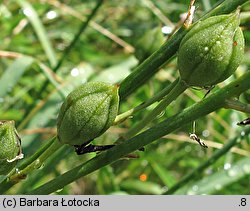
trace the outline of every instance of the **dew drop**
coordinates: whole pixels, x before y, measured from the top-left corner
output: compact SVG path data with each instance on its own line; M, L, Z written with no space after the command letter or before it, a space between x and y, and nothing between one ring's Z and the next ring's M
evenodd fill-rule
M42 162L41 164L40 159L37 159L34 164L34 166L37 170L38 169L42 166Z
M207 47L205 47L204 50L207 51L210 49Z
M222 189L222 185L220 184L216 184L215 187L216 190L218 191Z
M59 189L54 192L59 193L64 190L63 189L62 187L61 189Z
M51 10L52 11L47 12L46 16L48 20L49 19L51 20L57 17L57 13L55 11Z
M198 185L194 185L192 188L193 191L197 192L199 188Z
M243 130L240 135L243 136L245 136L245 132Z
M165 192L169 190L170 189L166 186L163 186L162 189L163 192Z
M229 169L228 172L228 176L231 177L235 177L237 175L237 171L233 169Z
M187 153L192 151L190 150L192 149L190 145L186 145L188 146L185 146L185 150Z
M197 194L197 192L199 188L197 185L194 185L191 189L187 191L187 195L193 195Z
M203 130L202 133L203 138L204 137L208 137L210 134L209 130Z
M16 174L20 174L20 172L18 168L15 169Z
M220 45L222 43L220 41L216 41L216 44Z
M243 167L242 167L244 172L246 173L250 173L250 164L244 164Z
M77 68L73 68L71 71L71 76L76 77L79 75L79 69Z
M163 26L161 29L163 34L169 35L168 34L172 33L173 29L172 27L168 26Z
M227 170L231 168L231 164L229 163L225 163L224 165L224 169Z
M24 8L26 9L23 9L23 14L29 17L30 16L34 15L33 14L32 10L28 8Z

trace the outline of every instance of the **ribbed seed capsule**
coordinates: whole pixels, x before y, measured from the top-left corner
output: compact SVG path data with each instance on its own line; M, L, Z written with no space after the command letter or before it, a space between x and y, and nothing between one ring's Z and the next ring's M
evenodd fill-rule
M58 135L59 141L66 144L75 145L81 145L88 142L104 133L112 124L117 114L118 110L119 101L118 92L118 87L116 86L101 82L90 82L86 83L72 91L68 96L62 106L59 113L57 125Z
M238 9L235 13L227 15L214 16L198 23L188 32L181 42L178 54L178 66L182 80L184 80L189 86L199 86L201 87L214 85L223 81L233 74L239 65L244 55L244 39L243 34L239 26L239 12Z
M6 175L11 169L15 167L17 160L22 158L21 150L21 146L20 139L16 131L14 121L0 121L0 175Z

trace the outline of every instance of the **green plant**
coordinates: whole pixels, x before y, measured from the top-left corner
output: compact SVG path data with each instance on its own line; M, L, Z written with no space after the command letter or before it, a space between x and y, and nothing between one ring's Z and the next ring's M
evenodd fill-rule
M39 40L43 45L37 47L37 58L6 52L18 59L10 66L7 59L2 62L3 66L9 67L7 73L13 73L13 91L16 101L8 102L7 88L1 92L0 101L3 97L1 119L5 113L10 118L19 116L9 112L25 108L18 118L18 129L22 134L24 151L30 154L17 165L18 171L12 167L8 173L0 177L0 193L49 194L61 190L63 194L72 193L69 184L83 178L86 187L96 184L94 191L80 193L97 193L108 194L123 191L130 193L165 193L160 187L169 187L167 194L189 189L189 185L201 182L193 180L211 176L203 172L208 168L217 169L230 161L230 155L240 164L248 165L249 159L242 159L242 155L247 155L248 146L245 142L249 136L249 130L234 129L229 122L246 119L246 115L234 112L235 109L249 114L249 107L245 99L235 100L244 93L245 97L250 87L249 82L250 78L249 65L243 60L247 70L235 71L243 56L249 57L247 53L243 54L244 41L239 26L238 7L247 8L244 4L248 0L225 0L205 14L189 28L182 26L176 33L166 38L166 42L145 60L136 65L136 60L121 52L120 47L113 47L110 42L122 46L125 50L130 48L127 30L115 31L124 35L123 43L114 35L102 30L102 34L109 37L112 41L101 38L99 43L95 32L85 30L87 26L100 30L93 18L101 5L108 10L115 4L98 1L93 5L93 1L87 5L92 8L88 17L84 17L68 5L57 2L58 10L73 15L83 22L75 33L71 32L72 26L63 30L72 38L63 42L67 44L58 61L53 54L54 50L49 40L56 46L61 34L61 19L57 25L50 26L50 20L40 19L36 13L34 22L30 20ZM188 133L193 121L199 121L195 134L202 134L201 128L213 133L213 143L208 142L209 149L200 156L203 151L197 144L193 145L186 142L190 137L184 136L184 143L177 141L184 131ZM184 92L199 99L203 97L203 93L186 89L192 86L213 86L232 75L228 81L198 102L185 98L180 94ZM97 154L93 153L77 156L68 145L77 145L76 151L83 152L90 143L109 146L109 149ZM250 173L243 168L236 180L228 178L223 187L227 190L226 185L237 182ZM18 1L24 11L37 12L27 0ZM133 23L119 13L120 16L113 18L124 27ZM218 33L230 32L222 40L218 37L216 24L226 27ZM135 181L140 174L147 175L150 180L146 183ZM57 35L40 30L47 23ZM38 4L34 6L39 14L43 14L46 10ZM176 131L177 135L172 142L165 136ZM104 81L113 84L120 84L120 88L101 82L85 83L87 81ZM209 35L204 40L196 38L202 31ZM193 66L195 59L201 60L202 68ZM223 44L223 48L216 48L213 43L219 40ZM16 66L20 66L23 75L14 74ZM213 50L208 52L207 56L201 57L208 45ZM42 136L36 133L28 136L28 132L35 132L38 127L42 132ZM202 118L215 111L220 113L213 113L215 119ZM84 125L84 120L93 117L95 121ZM97 170L100 177L86 176ZM116 116L118 107L118 92L120 99L120 114ZM20 87L28 81L30 85L20 91ZM101 100L109 99L101 110ZM57 125L58 133L54 131L58 112L59 116ZM175 100L175 108L166 107ZM180 14L180 10L174 9L173 16ZM24 73L24 69L33 69L37 71ZM186 11L187 3L179 3L185 8L182 12ZM8 40L5 40L5 49L9 49ZM63 100L65 103L59 112L59 106ZM26 47L27 51L35 52L33 48ZM177 76L177 62L181 77ZM126 162L124 158L138 158ZM40 140L48 139L42 146ZM246 47L250 39L246 35ZM190 54L186 52L187 49L195 51ZM174 59L178 50L178 62ZM125 181L129 174L133 179ZM139 7L136 2L131 8ZM111 27L117 24L111 20ZM226 59L220 62L222 54ZM88 113L81 112L88 107ZM210 188L209 193L217 193ZM129 8L130 2L123 8ZM37 78L37 83L30 83ZM101 16L96 16L100 22ZM217 152L214 146L220 148ZM196 166L195 171L189 171ZM237 153L232 155L230 150ZM83 149L78 146L84 144ZM24 100L17 104L19 99ZM43 99L37 104L39 98ZM79 86L82 82L86 85ZM197 69L194 73L191 69ZM144 127L148 128L141 132ZM214 49L216 55L212 54ZM226 144L228 137L230 141ZM113 123L114 127L109 128ZM201 47L201 52L197 51ZM78 62L83 60L88 62Z
M15 128L15 123L12 121L0 121L0 138L1 136L0 143L0 149L1 147L0 156L0 175L4 175L8 174L9 171L15 167L17 160L22 158L21 148L21 144L20 139Z
M101 135L112 125L118 112L119 99L118 92L118 87L106 83L100 82L89 82L77 88L69 94L62 106L59 113L57 124L58 138L61 143L77 146L87 147L87 146L92 140ZM82 147L79 148L79 153L83 150Z

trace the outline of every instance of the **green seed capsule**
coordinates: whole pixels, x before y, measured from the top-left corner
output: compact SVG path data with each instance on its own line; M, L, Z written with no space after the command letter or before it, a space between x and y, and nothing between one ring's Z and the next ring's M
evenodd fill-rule
M106 83L100 82L90 82L84 84L73 91L69 94L62 106L59 113L57 125L58 135L59 141L66 144L73 145L81 145L88 142L104 133L112 124L118 112L119 99L118 94L118 87Z
M14 121L0 121L0 175L6 175L11 169L15 167L17 160L22 158L24 156L21 154L21 150L20 139L15 128L15 124Z
M223 81L233 74L239 65L244 55L244 39L243 34L239 26L239 11L237 10L234 14L215 16L199 22L188 32L181 42L178 54L178 66L181 77L189 86L198 86L202 87L207 86L211 86Z

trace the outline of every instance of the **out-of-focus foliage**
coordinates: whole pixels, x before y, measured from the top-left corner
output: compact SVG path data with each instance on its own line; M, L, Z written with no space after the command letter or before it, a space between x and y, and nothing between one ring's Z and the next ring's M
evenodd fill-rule
M141 38L156 28L162 29L164 38L167 39L173 30L180 25L182 14L186 12L190 1L160 0L138 0L134 1L124 0L105 1L94 18L81 36L57 73L53 74L52 69L61 57L82 23L91 12L96 3L92 0L80 1L36 0L1 0L0 6L0 119L15 120L22 139L23 150L26 157L31 155L47 140L56 134L56 119L63 98L56 88L60 88L65 95L78 85L88 81L100 81L118 83L128 75L139 62L134 55L138 52L142 53L149 46L158 46L150 40L141 48ZM136 152L140 158L121 160L72 183L57 194L160 194L172 186L201 163L205 161L219 148L230 139L235 137L242 129L235 124L249 115L232 110L222 109L196 121L196 133L210 146L206 152L197 144L189 140L189 133L193 132L192 125L182 125L178 131L163 138L146 147L144 152ZM250 173L249 169L250 161L250 138L249 136L224 156L200 174L200 178L188 184L180 190L180 194L250 194ZM94 153L78 156L74 153L72 148L64 147L46 162L42 171L36 171L25 180L11 189L8 193L14 194L26 192L36 187L94 156ZM127 111L153 96L178 77L175 57L171 62L163 67L151 80L123 102L121 102L120 113ZM165 111L151 125L181 111L204 97L206 90L189 89L182 95ZM124 132L141 119L150 110L155 106L151 106L146 111L140 112L130 119L117 126L112 127L109 131L93 141L97 144L111 144ZM248 70L250 66L250 45L249 19L244 19L242 27L246 41L245 56L244 61L233 77L218 85L212 92ZM195 14L195 20L218 2L214 0L203 0L196 3L197 10ZM41 88L46 80L50 81L47 91L40 92ZM249 103L249 92L242 96L241 101ZM250 12L250 3L242 7L242 12ZM237 166L242 167L242 171L237 171ZM149 52L144 52L147 57Z

